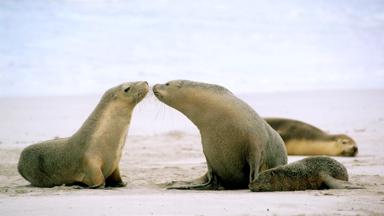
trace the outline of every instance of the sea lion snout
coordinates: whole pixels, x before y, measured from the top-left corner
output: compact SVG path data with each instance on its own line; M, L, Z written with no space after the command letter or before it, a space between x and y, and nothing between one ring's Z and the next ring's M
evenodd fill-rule
M355 145L352 149L353 155L356 155L358 152L358 147L356 146Z
M155 96L157 92L158 93L157 89L158 89L159 84L155 84L152 88L152 90L155 94Z
M164 85L159 84L155 84L152 89L153 92L158 99L160 99L162 96L161 91L160 93L161 89L161 87Z
M144 88L147 93L149 90L149 85L147 81L140 81L136 83L135 82L135 86L141 87L145 87Z
M137 98L138 96L139 100L141 100L146 96L149 90L149 86L147 82L145 81L141 81L143 82L139 82L136 84L138 88L137 91Z
M154 92L157 91L157 90L159 86L159 84L155 84L152 89Z
M128 95L135 95L133 96L140 100L136 102L138 102L145 97L149 90L149 86L147 81L140 81L132 83L131 83L127 86L123 86L124 92Z
M358 147L354 146L353 149L354 152L358 152Z
M149 86L147 81L139 81L135 83L134 84L134 85L139 86L145 86L149 87Z
M342 154L344 156L349 156L353 157L357 155L358 153L358 147L356 146L354 146L351 148L343 151Z

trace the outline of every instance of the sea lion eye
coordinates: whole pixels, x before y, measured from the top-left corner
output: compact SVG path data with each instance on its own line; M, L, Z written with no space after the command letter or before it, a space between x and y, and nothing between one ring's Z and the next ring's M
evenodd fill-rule
M342 144L347 144L349 142L346 140L342 140Z
M130 87L128 87L124 89L124 92L127 93L130 89Z
M171 84L168 82L164 85L169 86Z

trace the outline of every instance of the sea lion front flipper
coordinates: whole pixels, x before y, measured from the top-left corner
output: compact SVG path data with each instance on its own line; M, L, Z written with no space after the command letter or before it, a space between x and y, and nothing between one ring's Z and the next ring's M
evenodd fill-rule
M110 176L106 178L105 183L105 187L125 187L127 185L126 183L122 181L120 174L119 167L117 167Z
M364 189L364 187L354 185L347 181L345 181L334 178L331 176L327 174L322 174L320 175L324 183L331 189Z
M216 190L223 189L220 185L217 178L209 171L205 174L205 175L191 182L173 182L172 186L166 188L169 189L188 190Z
M202 176L191 181L172 181L168 183L163 184L166 188L167 189L176 189L185 190L190 189L190 187L201 185L205 185L208 181L209 182L208 172Z
M168 189L176 189L181 188L179 189L184 189L193 185L200 185L204 184L209 181L208 175L208 171L207 173L200 177L191 181L172 181L168 183L162 184L161 185Z
M88 185L89 188L100 188L104 187L105 183L105 179L102 172L100 168L101 161L95 158L90 158L85 160L85 167L87 167L84 178L82 182L87 185Z
M197 185L190 184L192 185L185 185L175 186L167 187L167 189L186 190L214 190L214 189L211 183L209 182L206 183Z

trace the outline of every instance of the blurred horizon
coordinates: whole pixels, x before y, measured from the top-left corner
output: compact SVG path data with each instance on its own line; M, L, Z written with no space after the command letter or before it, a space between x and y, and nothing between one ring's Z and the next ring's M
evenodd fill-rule
M369 89L384 89L384 3L380 0L354 1L347 0L335 1L329 0L310 2L298 0L289 1L245 0L235 2L227 0L192 1L182 0L131 1L117 0L94 0L90 1L62 0L1 0L0 8L0 96L32 96L79 95L100 93L113 86L126 81L145 80L151 84L160 83L175 79L187 79L220 84L237 93L328 90Z
M346 93L344 94L351 93L349 94L362 93L375 94L384 92L384 88L352 88L330 89L306 89L290 90L292 89L284 90L270 90L240 91L234 90L224 86L225 87L237 96L242 99L254 96L267 95L276 95L293 94L295 93L304 95L313 93L316 94L336 93L341 94ZM38 94L22 94L4 95L0 94L0 99L23 99L44 98L48 99L57 97L58 98L62 97L65 98L94 98L98 100L101 99L102 95L110 88L114 86L113 85L104 89L100 89L90 92L71 92L50 94L46 94L42 93ZM153 84L152 86L150 82L150 90L145 98L151 100L156 97L153 94L152 90Z

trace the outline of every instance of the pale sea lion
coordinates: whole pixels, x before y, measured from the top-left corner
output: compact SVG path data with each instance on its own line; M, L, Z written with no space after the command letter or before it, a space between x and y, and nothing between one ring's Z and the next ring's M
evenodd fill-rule
M350 137L344 134L329 134L316 127L301 121L291 119L279 118L264 118L267 123L278 132L284 141L286 146L288 155L319 155L342 156L354 156L358 153L358 149L355 141Z
M71 185L78 184L87 186L93 188L105 186L110 186L117 187L125 185L121 178L119 170L119 163L121 156L131 118L132 112L135 105L143 99L147 93L149 89L147 82L128 82L112 88L105 92L97 106L79 130L73 135L67 138L50 140L32 145L24 149L21 154L18 164L18 170L20 174L34 186L41 187L50 187L62 185Z
M238 98L227 89L218 85L182 80L174 80L162 85L158 84L153 87L153 91L155 95L159 100L181 112L193 122L198 128L200 132L203 150L207 162L208 172L203 176L191 182L175 182L171 185L170 189L235 189L248 188L248 184L254 180L259 172L287 163L287 156L283 140L248 104Z
M329 189L356 189L363 188L355 186L348 182L348 176L347 169L339 162L329 157L321 156L313 156L286 165L280 166L261 172L253 182L248 187L253 191L285 191L306 190Z

